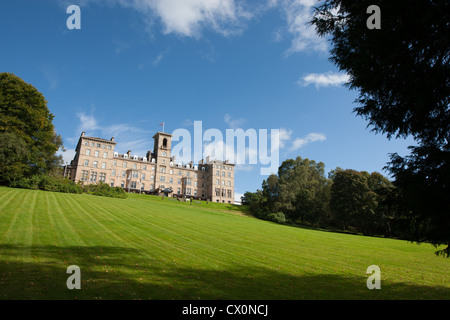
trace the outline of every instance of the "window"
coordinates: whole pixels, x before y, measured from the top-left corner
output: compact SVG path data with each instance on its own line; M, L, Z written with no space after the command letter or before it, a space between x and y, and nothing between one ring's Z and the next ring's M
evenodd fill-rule
M112 171L112 176L115 176L116 175L116 171L114 168Z
M89 156L90 156L91 150L92 149L86 149L86 155Z
M97 143L97 147L100 148L101 146L101 144L99 143Z
M126 171L122 171L122 177L126 177Z
M89 164L89 160L84 160L84 166L88 166Z
M222 177L225 177L225 172L223 171L222 173Z
M113 162L113 166L117 166L117 161L115 159Z
M83 170L81 176L81 181L87 181L88 179L88 172L87 170Z
M91 142L91 146L93 146L94 148L95 144L94 142L93 142Z
M173 178L170 178L169 181L171 185L173 182Z
M94 184L97 180L97 172L91 172L90 181L90 182L94 182Z
M181 169L178 173L181 177L182 173L182 172Z
M222 186L225 186L225 182L226 181L222 180Z
M93 162L93 167L96 168L98 167L98 162L96 161Z
M108 157L108 153L106 152L103 153L103 158L107 158Z
M126 168L127 166L127 162L123 162L123 167Z
M229 180L227 183L228 186L231 186L231 182Z
M137 164L133 164L133 169L137 169Z
M216 173L216 176L219 176L220 174L218 170Z
M180 194L181 191L179 187L177 190L177 194Z
M89 142L87 141L85 141L84 145L87 146L89 146Z
M231 174L232 173L228 172L228 178L231 178Z
M154 176L152 174L151 179L152 183L154 180Z
M191 195L192 191L191 193L191 188L187 188L186 194L189 195Z
M131 187L132 189L136 189L137 184L136 181L131 181Z
M192 185L192 180L190 179L186 179L186 185Z
M166 172L166 168L167 167L163 166L161 168L161 173L165 173Z
M106 169L106 162L102 162L102 169Z
M146 176L144 172L141 176L141 179L144 180L145 180Z
M146 165L143 165L142 170L146 170Z
M113 187L114 187L114 185L115 181L113 180L111 180L110 186Z
M216 182L217 185L221 184L220 183L219 179L217 179Z
M121 187L124 188L125 186L125 181L121 181Z
M141 187L141 191L143 191L145 187L145 186L142 182Z
M95 157L99 157L99 152L97 149L95 152Z
M178 184L181 184L181 179L178 179Z
M232 191L231 190L227 190L227 196L228 198L232 198Z
M173 170L172 169L168 172L171 174L173 174Z
M100 173L99 177L99 181L104 182L105 182L106 178L106 173Z
M111 145L108 145L108 149L111 150L112 149Z
M215 194L216 196L220 196L220 189L219 188L215 188Z
M160 177L160 182L165 182L165 177L163 176Z

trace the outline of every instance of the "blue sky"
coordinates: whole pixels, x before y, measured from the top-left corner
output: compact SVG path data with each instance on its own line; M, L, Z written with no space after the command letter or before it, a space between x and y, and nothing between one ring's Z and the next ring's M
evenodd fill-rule
M117 151L125 152L129 149L140 156L153 147L152 135L161 130L160 123L165 121L165 131L170 133L179 128L193 130L193 121L202 121L203 129L216 128L222 131L231 128L281 130L280 161L298 156L324 162L328 171L337 167L382 172L390 153L406 154L411 141L389 140L384 136L371 133L366 121L352 113L357 92L348 90L343 84L347 78L328 60L330 45L326 39L317 37L313 29L305 24L311 16L313 0L272 0L250 1L228 0L102 0L65 1L47 0L36 1L1 0L0 5L0 72L12 72L37 88L47 98L49 110L55 115L56 130L62 137L67 151L64 155L67 162L71 157L81 131L108 139L114 135L118 144ZM235 182L237 195L260 188L264 176L260 175L259 164L237 166ZM70 15L65 10L73 4L81 8L81 30L69 30L65 24Z

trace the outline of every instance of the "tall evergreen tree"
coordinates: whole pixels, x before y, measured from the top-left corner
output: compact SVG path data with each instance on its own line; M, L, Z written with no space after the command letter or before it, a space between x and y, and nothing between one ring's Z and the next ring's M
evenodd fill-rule
M450 92L450 2L439 0L323 0L317 8L312 23L321 35L330 36L332 45L331 59L339 68L350 76L349 87L359 91L355 112L367 120L373 131L385 134L389 139L393 137L401 138L412 137L418 145L411 147L411 154L405 158L394 153L388 166L395 179L400 201L399 206L410 226L409 239L417 242L430 241L436 245L445 244L447 248L437 252L450 256L450 136L450 110L449 106ZM381 10L379 30L368 28L368 20L373 18L368 10L371 5L377 5Z

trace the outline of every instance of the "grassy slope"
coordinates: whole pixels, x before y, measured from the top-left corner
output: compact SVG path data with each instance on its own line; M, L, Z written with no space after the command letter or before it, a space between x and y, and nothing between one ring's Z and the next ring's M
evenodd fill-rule
M450 299L450 260L434 256L435 248L430 245L417 245L402 241L324 232L283 226L224 211L236 211L236 207L218 204L187 204L144 195L132 195L127 199L115 199L86 195L75 195L18 189L0 188L0 299L237 299ZM382 290L367 290L365 270L372 264L379 265L382 273ZM81 268L82 290L68 290L66 268L70 265L77 265Z

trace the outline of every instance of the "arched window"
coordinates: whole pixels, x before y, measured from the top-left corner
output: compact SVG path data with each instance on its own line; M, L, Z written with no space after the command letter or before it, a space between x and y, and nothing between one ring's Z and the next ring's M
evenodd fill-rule
M165 137L163 140L163 144L162 145L163 147L167 147L167 140Z

